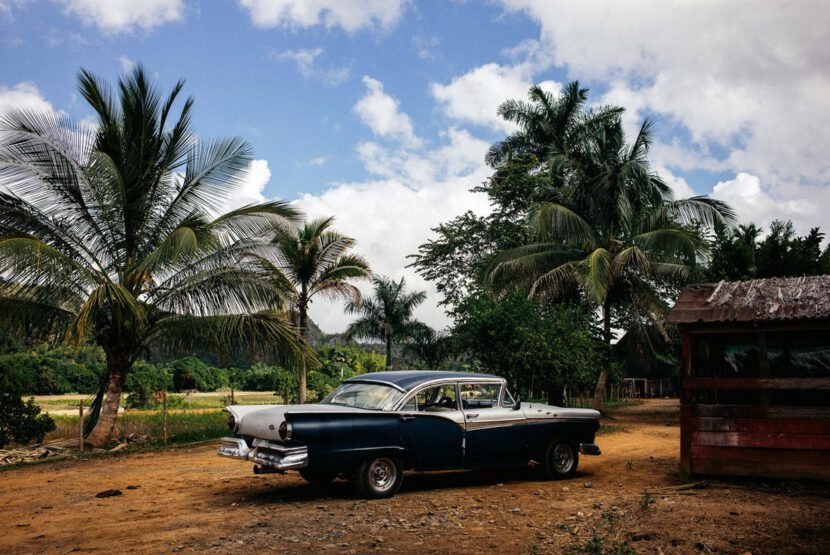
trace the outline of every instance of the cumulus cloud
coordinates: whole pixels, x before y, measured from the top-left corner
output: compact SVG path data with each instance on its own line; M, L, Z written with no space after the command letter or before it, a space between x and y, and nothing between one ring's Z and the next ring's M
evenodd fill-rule
M14 109L53 110L52 105L44 98L36 85L30 82L22 82L10 87L0 84L0 115Z
M248 11L254 25L263 28L283 27L294 28L306 28L321 25L327 28L339 27L348 32L353 32L367 28L389 29L398 22L406 7L406 0L240 0L240 5Z
M267 160L253 160L248 167L243 184L237 190L233 197L229 202L224 211L230 211L251 204L265 202L266 198L263 193L266 186L270 180L271 176L271 172Z
M406 265L412 261L405 256L417 252L418 247L432 235L430 229L468 210L485 214L489 209L487 197L469 192L471 186L484 179L482 173L456 176L416 189L394 179L342 184L333 187L318 195L303 194L296 204L310 217L336 216L335 226L337 230L357 240L357 251L367 258L374 272L398 279L404 277L412 290L426 290L428 295L427 301L417 310L416 317L438 329L447 327L449 320L437 303L440 299L432 284L424 280ZM327 332L342 332L353 317L343 313L341 305L320 300L311 305L311 318ZM366 295L370 292L370 286L364 284L360 287Z
M509 99L523 99L527 97L528 90L533 83L533 75L539 69L535 63L521 63L514 65L503 65L489 62L453 79L447 84L431 83L431 93L438 102L446 115L458 121L485 126L495 130L509 131L513 129L512 125L497 115L498 105ZM545 81L539 85L552 92L559 92L561 85L552 81Z
M336 85L348 79L350 72L349 67L342 67L330 66L326 68L321 68L317 65L317 61L320 56L324 54L324 48L316 48L289 50L281 52L271 52L270 57L278 61L289 61L294 63L302 76L306 78L317 78L327 84Z
M431 228L468 210L482 215L490 211L489 202L484 195L470 192L471 188L485 180L490 173L483 161L489 143L474 137L465 129L449 128L438 137L442 145L416 152L402 145L386 145L373 142L360 143L357 148L358 156L366 168L375 178L362 182L336 184L320 194L303 194L296 203L310 217L336 216L336 229L358 240L357 250L367 258L376 273L389 275L397 279L404 276L412 289L427 291L427 301L418 310L416 317L436 328L445 328L450 321L437 304L440 299L433 286L406 266L410 261L405 257L432 236ZM311 307L311 316L325 331L343 331L352 317L343 314L341 305L318 301ZM370 287L364 284L362 288L368 295Z
M136 28L148 30L169 22L177 21L183 19L183 0L63 0L66 12L79 17L85 24L94 25L106 32L111 33L131 32Z
M798 195L817 194L825 199L830 173L830 163L824 151L830 142L830 112L826 100L830 94L830 59L824 46L830 36L830 4L816 0L791 5L773 0L754 2L750 11L740 2L601 2L590 9L577 0L501 0L507 9L526 13L541 25L540 40L548 45L554 64L566 68L569 74L580 79L608 84L604 100L621 103L630 110L625 126L630 130L645 115L661 114L681 131L684 141L654 149L654 159L672 168L735 172L737 177L719 190L735 193L746 187L745 195L731 196L737 203L752 198L761 203L761 192L778 201L793 202L804 208L816 198ZM789 214L803 230L809 217L807 212L794 211ZM758 190L745 176L755 176L762 185Z
M363 76L363 82L366 86L366 91L354 107L355 112L361 120L365 124L376 134L384 138L401 142L412 147L418 147L421 143L420 139L415 135L413 126L410 117L401 111L399 101L386 93L381 82L368 76Z

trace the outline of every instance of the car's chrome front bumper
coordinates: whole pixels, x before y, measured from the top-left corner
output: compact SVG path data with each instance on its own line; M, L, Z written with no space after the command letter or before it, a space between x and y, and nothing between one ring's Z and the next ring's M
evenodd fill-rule
M303 468L308 466L308 452L306 447L289 447L259 439L254 439L252 448L244 440L240 438L223 437L218 451L218 455L243 460L250 461L261 466L278 470L286 470Z
M581 443L579 446L579 450L581 454L588 455L600 455L601 451L599 446L593 443Z

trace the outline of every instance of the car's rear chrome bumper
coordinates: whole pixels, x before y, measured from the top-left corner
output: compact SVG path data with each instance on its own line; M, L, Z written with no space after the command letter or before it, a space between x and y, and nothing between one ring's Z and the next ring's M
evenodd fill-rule
M579 446L579 450L581 454L588 455L600 455L601 453L600 447L598 445L591 443L581 443Z
M299 469L308 466L308 452L306 447L289 447L259 439L253 440L253 446L249 446L246 441L240 438L223 437L217 454L221 456L250 461L262 466L279 470Z

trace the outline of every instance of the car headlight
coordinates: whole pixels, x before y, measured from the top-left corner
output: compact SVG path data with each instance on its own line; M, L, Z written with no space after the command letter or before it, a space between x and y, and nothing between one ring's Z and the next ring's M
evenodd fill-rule
M291 439L291 425L284 421L280 425L278 431L280 439L284 441Z

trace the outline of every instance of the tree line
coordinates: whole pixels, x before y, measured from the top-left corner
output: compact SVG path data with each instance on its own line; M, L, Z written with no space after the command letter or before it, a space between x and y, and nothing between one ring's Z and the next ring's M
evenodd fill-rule
M414 311L425 299L424 292L408 291L405 281L372 274L367 261L354 252L355 241L334 231L332 217L308 221L290 204L279 199L226 210L241 185L253 156L250 145L240 138L200 140L191 128L193 99L182 99L183 82L163 96L138 65L112 88L85 70L79 76L79 93L96 114L96 126L80 124L59 113L18 108L0 117L0 277L0 323L10 334L79 346L92 342L103 352L103 368L86 428L88 442L99 446L110 440L129 375L148 352L186 353L215 352L222 361L244 356L284 369L296 378L297 402L305 402L309 376L322 365L310 341L309 305L317 298L345 300L346 311L356 316L345 337L376 342L385 350L385 367L392 367L396 346L404 345L409 360L420 366L490 370L508 377L521 394L561 401L564 386L595 384L595 406L602 408L608 382L619 366L613 350L615 329L634 336L671 336L662 319L679 288L690 279L728 279L827 271L828 251L820 249L823 236L819 230L798 238L789 224L775 223L763 240L757 227L735 227L735 215L728 205L704 196L678 200L648 161L654 125L646 120L632 139L623 133L621 106L588 107L588 90L572 82L557 96L532 86L527 100L507 100L498 110L517 130L492 146L485 158L494 173L473 190L487 195L494 210L484 218L468 212L435 228L435 236L412 255L411 267L435 284L454 323L447 333L431 329L414 319ZM356 283L371 279L372 296L363 299Z

